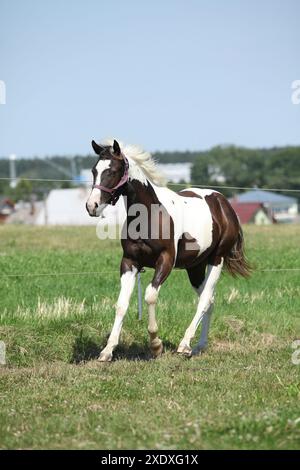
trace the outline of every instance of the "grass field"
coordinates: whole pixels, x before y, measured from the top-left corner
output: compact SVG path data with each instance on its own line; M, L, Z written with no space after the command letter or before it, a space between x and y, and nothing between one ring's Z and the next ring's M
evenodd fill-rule
M114 304L118 296L119 280L118 270L121 251L118 241L98 241L94 228L45 228L2 226L0 232L0 338L6 343L6 366L0 366L0 448L65 448L88 449L120 448L189 449L218 448L249 449L300 448L300 365L291 364L292 341L300 338L300 271L260 272L264 269L300 267L299 250L300 226L249 227L245 229L248 255L257 270L249 280L235 280L224 274L218 284L215 309L210 335L210 346L207 352L190 360L177 356L174 352L196 309L196 299L184 271L174 271L161 290L158 306L158 316L160 335L166 345L163 358L149 361L146 310L144 305L142 322L137 321L137 296L135 292L124 326L120 345L111 364L100 364L95 360L105 342L114 318ZM142 275L143 289L152 277L151 269ZM59 276L22 276L37 273L67 273ZM87 275L71 274L83 271L91 272Z

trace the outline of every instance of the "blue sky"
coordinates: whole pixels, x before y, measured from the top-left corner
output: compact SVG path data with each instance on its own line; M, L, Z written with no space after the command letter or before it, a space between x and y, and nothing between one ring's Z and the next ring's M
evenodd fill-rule
M117 137L129 143L139 143L149 150L205 149L214 145L232 143L251 147L300 144L300 106L291 104L291 82L300 78L300 2L296 0L181 0L148 1L122 0L66 0L62 1L0 0L0 80L5 80L7 96L5 105L0 105L0 155L5 156L11 153L24 156L59 154L85 154L91 151L90 142L92 138Z

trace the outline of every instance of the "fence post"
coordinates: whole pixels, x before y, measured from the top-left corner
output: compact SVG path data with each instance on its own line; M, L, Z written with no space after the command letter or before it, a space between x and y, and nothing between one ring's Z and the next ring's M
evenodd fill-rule
M138 272L138 307L138 319L141 320L142 318L142 293L141 278L141 274L142 273Z

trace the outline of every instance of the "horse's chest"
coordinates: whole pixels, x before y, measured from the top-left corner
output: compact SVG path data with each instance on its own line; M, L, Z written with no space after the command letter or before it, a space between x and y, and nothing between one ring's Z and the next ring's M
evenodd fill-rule
M122 244L125 255L127 257L134 260L141 266L154 267L157 258L159 254L159 248L158 243L153 243L153 246L151 246L142 239L138 238L137 240L126 239L122 240Z

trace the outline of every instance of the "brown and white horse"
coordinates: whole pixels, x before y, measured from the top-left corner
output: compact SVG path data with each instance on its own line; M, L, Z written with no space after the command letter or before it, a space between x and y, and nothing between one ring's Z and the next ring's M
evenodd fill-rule
M186 269L191 283L199 297L197 311L183 338L178 347L178 353L190 356L206 348L210 320L214 299L214 291L223 266L233 275L249 276L250 269L244 255L242 230L236 215L228 200L221 193L208 189L191 188L176 193L164 186L162 179L153 160L149 154L134 146L124 146L115 141L100 145L93 141L92 145L98 159L92 170L94 182L86 207L90 216L100 216L107 205L116 203L120 196L124 196L127 215L122 234L123 255L120 268L121 288L116 308L115 322L106 346L100 354L99 361L108 361L112 359L113 351L118 344L123 321L135 284L136 274L144 267L154 268L154 276L145 293L145 300L148 306L149 322L150 348L154 357L160 356L164 347L159 337L155 313L155 308L160 287L174 268ZM192 349L190 344L201 321L202 329L198 344ZM143 215L136 224L136 211L131 211L135 204ZM130 229L130 224L140 227L136 237Z

